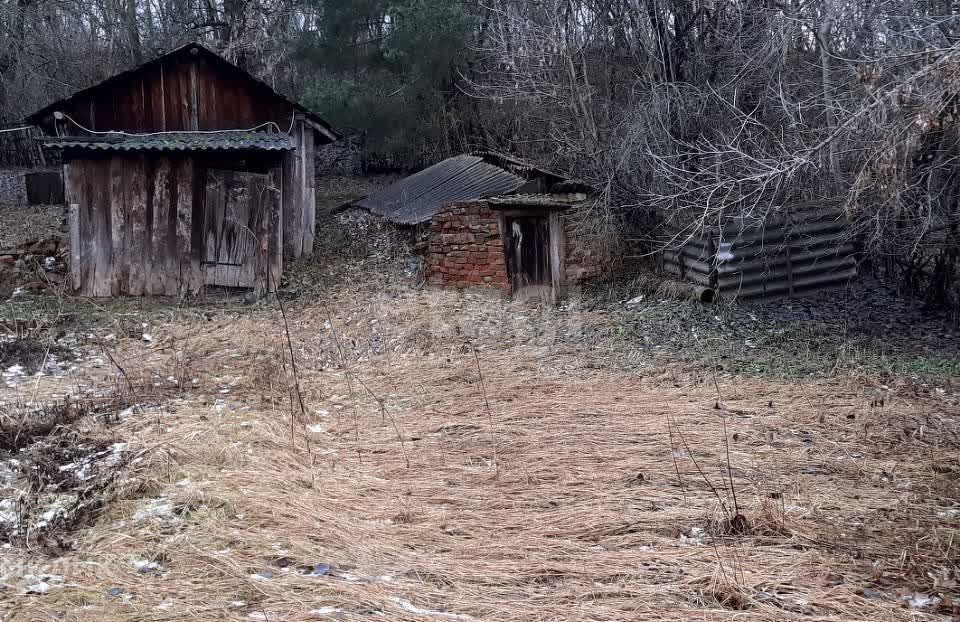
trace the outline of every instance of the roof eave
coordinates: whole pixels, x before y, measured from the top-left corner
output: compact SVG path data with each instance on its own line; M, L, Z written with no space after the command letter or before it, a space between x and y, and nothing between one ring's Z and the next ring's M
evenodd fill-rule
M57 100L25 117L25 122L38 126L42 124L60 107L95 90L119 81L134 73L153 66L170 58L193 50L230 71L238 72L255 85L292 106L306 117L312 127L331 142L339 140L340 134L318 114L275 90L267 83L229 61L200 43L192 42L178 47L157 57L111 76L100 82L74 92L66 97Z

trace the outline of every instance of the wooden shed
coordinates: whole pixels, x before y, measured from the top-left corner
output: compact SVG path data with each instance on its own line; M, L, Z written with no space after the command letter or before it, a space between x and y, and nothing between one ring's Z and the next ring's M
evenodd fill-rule
M45 107L27 118L44 132L43 145L62 152L66 203L69 208L72 286L83 296L197 294L210 285L250 288L261 294L279 283L283 260L312 253L315 219L313 147L337 140L338 134L323 119L199 44L187 45Z

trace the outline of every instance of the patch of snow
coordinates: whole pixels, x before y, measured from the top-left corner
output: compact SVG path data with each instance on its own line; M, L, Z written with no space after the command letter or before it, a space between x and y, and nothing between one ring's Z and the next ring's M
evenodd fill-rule
M418 607L411 602L398 597L390 597L390 599L400 607L404 611L418 615L424 616L458 620L472 620L472 617L461 614L457 614L435 610L426 609Z
M26 587L26 594L46 594L51 590L51 585L45 581L41 581L37 583L30 585Z
M8 386L12 387L16 386L16 380L26 375L24 367L18 364L14 364L6 369L0 374Z
M691 527L688 534L680 534L679 541L681 546L703 546L703 537L705 533L704 529L700 527Z
M902 596L901 600L906 601L911 608L924 608L938 605L942 600L938 597L922 593L915 593L910 595Z
M315 615L327 615L335 613L343 612L344 610L336 607L330 606L326 606L311 610L307 613Z
M136 411L141 408L141 404L135 404L119 412L117 415L118 418L125 418L135 414Z
M163 520L171 520L176 518L175 508L169 499L160 497L150 499L133 515L133 519L138 521L154 519Z
M133 564L139 573L148 574L146 573L156 572L161 570L160 564L154 561L144 560L134 560Z
M306 426L308 431L314 433L322 433L326 431L326 427L322 425L318 424L311 424Z
M4 499L0 501L0 524L16 524L18 521L18 515L16 507L16 502L12 499Z

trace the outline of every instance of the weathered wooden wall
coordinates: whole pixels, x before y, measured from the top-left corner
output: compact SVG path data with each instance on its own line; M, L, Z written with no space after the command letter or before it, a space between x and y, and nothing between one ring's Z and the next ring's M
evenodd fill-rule
M249 75L209 52L187 48L119 75L38 112L35 121L53 135L57 122L61 133L85 135L71 120L94 132L117 131L132 133L249 129L272 122L280 132L291 132L296 150L285 154L281 184L283 188L282 225L285 237L283 247L285 256L290 259L312 254L316 219L314 168L315 144L335 140L335 134L302 108L285 99ZM66 113L70 119L56 122L53 116L54 111Z
M218 67L203 55L191 56L177 56L144 66L139 70L121 75L89 91L83 91L60 105L59 109L88 129L96 131L123 131L133 133L250 128L266 122L275 122L282 131L287 131L295 113L294 106L274 97L267 97L247 79Z
M284 256L290 259L312 254L314 242L316 222L316 206L314 161L315 149L314 132L301 122L294 124L293 137L297 149L285 158L283 166L283 185L285 189L283 212L283 228Z
M207 177L224 163L199 156L119 154L97 159L67 159L64 166L65 188L71 239L71 280L78 293L85 296L140 295L184 296L201 292L207 284L232 284L252 287L260 294L279 281L281 267L279 214L280 198L279 165L265 172L248 175L241 184L225 184L226 190L243 184L249 196L257 195L258 208L241 210L248 217L252 212L256 218L224 229L224 215L230 200L220 198L228 193L210 195L207 191ZM238 265L236 283L225 283L216 254L208 254L210 240L220 236L229 237L227 255ZM257 239L257 244L246 244L236 233L241 230Z

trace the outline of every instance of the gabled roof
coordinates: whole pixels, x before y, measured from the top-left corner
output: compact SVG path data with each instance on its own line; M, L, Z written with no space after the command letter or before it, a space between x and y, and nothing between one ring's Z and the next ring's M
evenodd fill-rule
M541 168L508 155L490 151L482 151L467 155L460 155L449 158L395 183L382 190L356 202L356 206L366 209L397 224L414 225L429 221L442 205L452 202L477 200L482 198L513 193L533 179L542 179L552 188L564 188L563 192L590 192L589 188L579 182L572 181L561 175Z
M89 95L127 79L138 73L180 56L199 55L215 66L248 82L253 88L262 92L265 96L275 98L290 105L303 114L316 130L328 136L330 140L338 139L339 135L334 128L316 113L276 91L266 83L202 45L198 43L189 43L130 69L114 75L99 83L76 92L67 97L57 100L26 117L26 121L37 126L59 109L79 98Z
M131 152L154 151L168 152L175 151L285 151L294 149L292 139L285 134L257 131L227 131L190 132L166 132L149 135L108 134L90 137L46 137L39 139L46 148L97 151L127 151Z
M460 155L449 158L401 180L357 202L356 205L398 224L413 225L429 221L442 205L450 202L474 200L486 196L511 192L526 183L525 179L487 162L482 157L471 155Z

